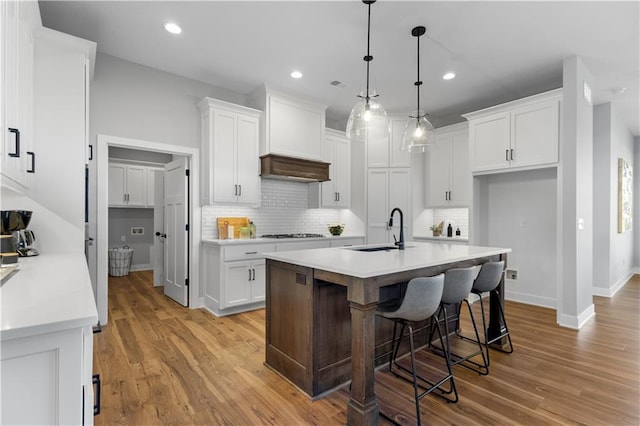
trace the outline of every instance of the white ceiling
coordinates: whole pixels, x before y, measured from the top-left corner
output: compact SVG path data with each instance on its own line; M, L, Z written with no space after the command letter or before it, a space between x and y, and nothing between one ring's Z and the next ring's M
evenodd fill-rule
M405 115L415 109L416 39L409 34L414 26L425 25L428 33L421 40L421 79L423 83L421 102L436 127L460 121L460 114L562 86L562 60L577 54L595 78L592 90L595 104L611 102L634 135L640 135L640 1L499 2L415 1L381 0L372 5L371 70L381 101L388 113ZM364 83L364 56L366 52L366 7L360 0L343 1L105 1L40 1L42 25L97 42L99 52L246 94L265 83L279 89L304 95L326 104L328 119L344 122ZM162 26L172 20L183 28L182 35L168 34ZM293 80L288 75L295 67L304 73L302 80ZM440 76L451 70L458 74L454 80L444 81ZM345 82L345 88L328 85L333 79Z

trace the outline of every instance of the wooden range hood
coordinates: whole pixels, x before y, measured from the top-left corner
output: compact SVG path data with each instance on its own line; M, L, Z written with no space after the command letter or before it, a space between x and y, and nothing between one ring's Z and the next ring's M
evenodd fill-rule
M261 156L261 177L275 179L292 180L304 182L323 182L329 180L329 167L330 163L301 159L270 154Z

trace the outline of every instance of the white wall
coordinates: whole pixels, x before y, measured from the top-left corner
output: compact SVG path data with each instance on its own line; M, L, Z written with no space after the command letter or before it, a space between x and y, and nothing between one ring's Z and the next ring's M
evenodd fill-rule
M633 242L634 254L634 270L636 273L640 273L640 136L636 136L634 139L634 168L633 166L634 174L634 198L633 202L634 206L634 211L633 215L635 223L633 224L634 244Z
M610 284L609 278L610 266L610 248L611 224L616 219L612 214L610 173L611 175L611 122L610 118L611 103L594 106L594 140L594 185L593 189L594 211L593 256L597 260L593 268L593 278L594 294L603 295L608 291Z
M617 114L614 105L607 103L594 107L594 186L593 190L594 202L594 258L593 277L594 295L610 297L623 286L633 273L634 257L634 230L618 234L618 159L623 158L632 165L634 161L635 145L634 138Z
M508 256L508 269L518 269L518 279L505 281L505 295L506 299L552 308L556 308L557 282L557 257L556 238L558 230L556 225L557 175L555 168L497 174L474 177L475 196L480 202L478 208L474 214L479 215L482 226L476 232L478 239L474 244L498 247L509 247L513 250Z
M132 270L143 269L152 269L153 262L150 257L150 250L154 242L154 210L141 208L109 208L109 223L108 244L109 248L119 248L126 246L134 250L131 266ZM143 235L131 235L131 227L138 227L143 229ZM121 241L123 236L126 241Z
M593 105L584 96L584 84L594 88L592 76L579 57L575 56L563 60L563 97L561 109L561 134L558 197L559 230L558 241L560 263L559 268L560 286L558 296L557 321L562 326L579 329L595 314L592 298L593 286Z

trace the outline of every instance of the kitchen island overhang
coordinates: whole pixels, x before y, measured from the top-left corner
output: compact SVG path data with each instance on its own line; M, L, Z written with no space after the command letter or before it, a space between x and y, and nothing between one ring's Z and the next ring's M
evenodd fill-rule
M404 284L414 277L436 275L450 268L477 265L492 260L505 260L510 249L500 248L409 242L405 250L392 249L369 252L358 251L369 246L305 250L266 254L266 365L279 373L311 397L316 397L351 380L351 396L347 415L349 424L378 424L378 408L374 390L375 355L387 350L390 338L389 327L382 322L376 323L375 310L379 301L400 296ZM503 330L496 305L502 298L491 300L490 329L499 334ZM502 281L498 291L503 295L504 290Z

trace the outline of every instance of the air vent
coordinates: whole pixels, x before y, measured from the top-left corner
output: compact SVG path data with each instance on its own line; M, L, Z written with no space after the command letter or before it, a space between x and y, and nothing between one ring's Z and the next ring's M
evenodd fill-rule
M329 83L332 86L342 88L348 87L347 86L345 83L338 80L334 80Z

